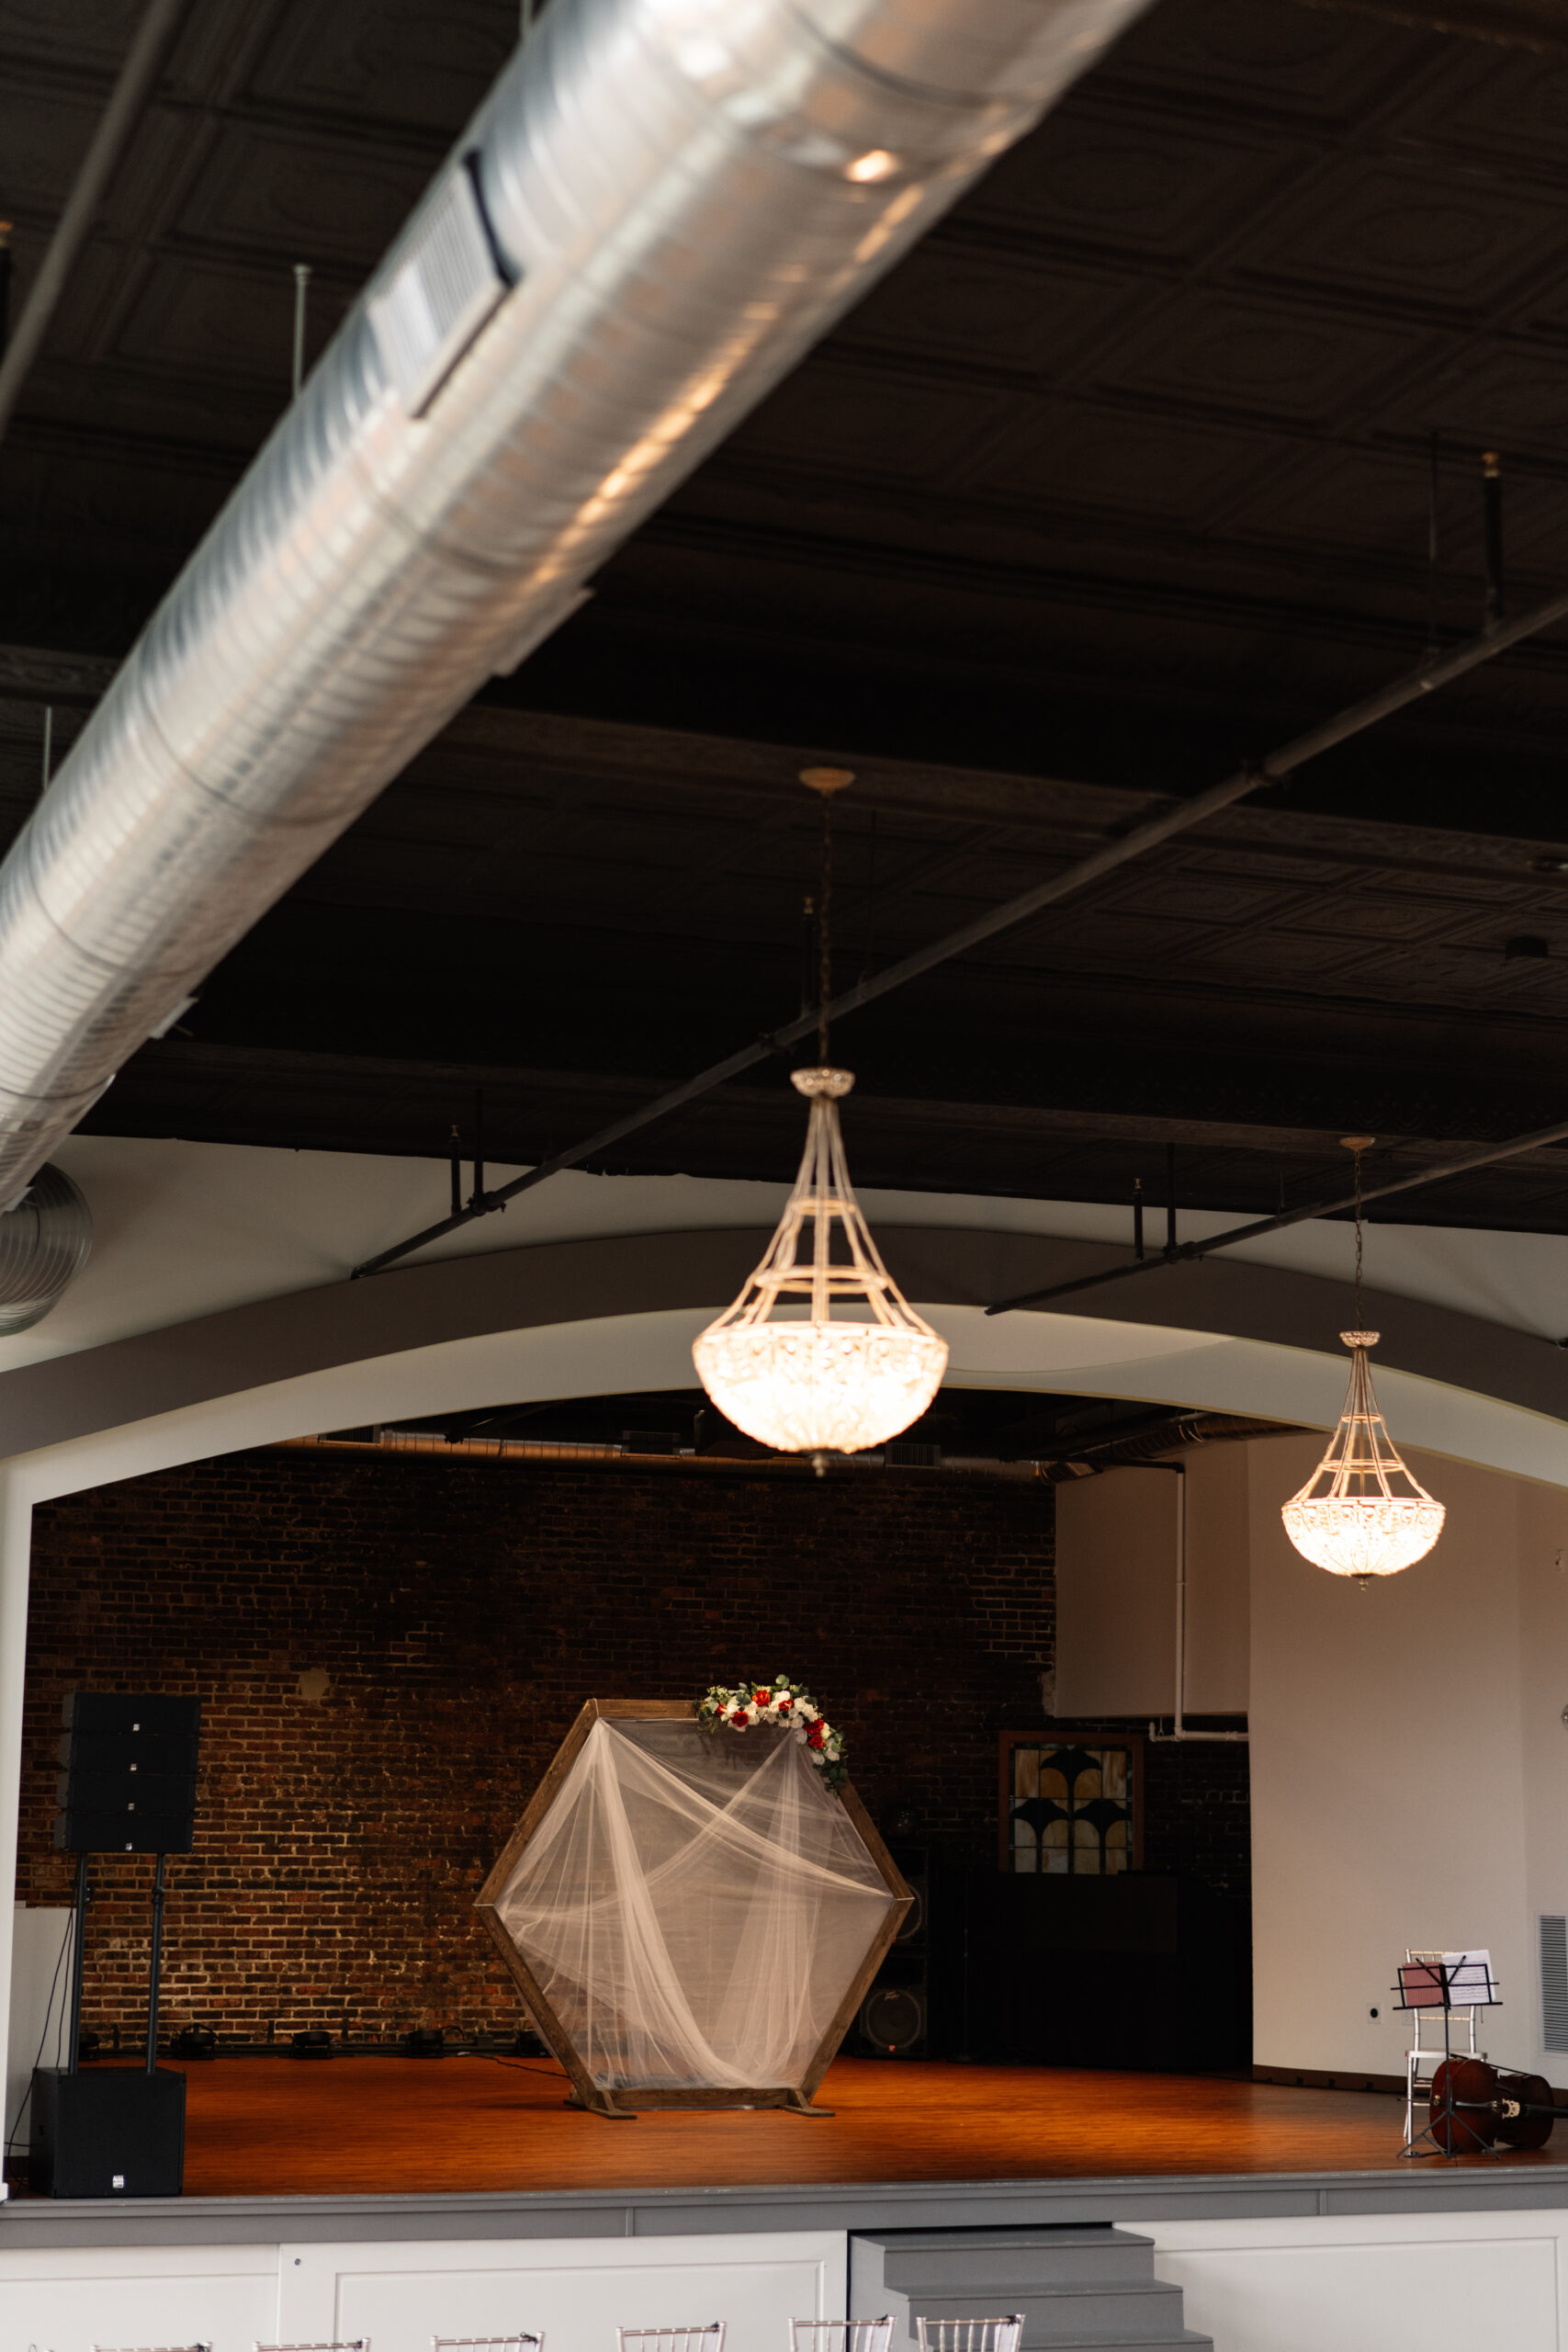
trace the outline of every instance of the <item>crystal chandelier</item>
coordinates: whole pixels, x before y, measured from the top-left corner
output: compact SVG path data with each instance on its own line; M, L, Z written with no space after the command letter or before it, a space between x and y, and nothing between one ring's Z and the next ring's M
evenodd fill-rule
M826 1009L829 996L828 916L830 862L829 795L852 779L842 771L815 770L801 778L824 795L823 881L819 904L818 1065L792 1072L792 1084L810 1103L806 1146L793 1191L768 1250L732 1306L694 1342L694 1360L704 1388L720 1410L747 1435L781 1452L857 1452L897 1437L929 1407L939 1388L948 1356L947 1344L906 1301L884 1265L850 1183L837 1103L853 1087L853 1076L828 1063Z
M1354 1577L1364 1590L1370 1577L1393 1575L1423 1558L1436 1544L1445 1520L1445 1507L1432 1498L1409 1471L1390 1437L1372 1389L1367 1352L1381 1334L1365 1329L1362 1303L1361 1152L1373 1138L1358 1136L1343 1139L1355 1155L1356 1230L1356 1328L1339 1335L1353 1357L1345 1407L1323 1458L1311 1478L1280 1510L1291 1544L1309 1561L1334 1574Z

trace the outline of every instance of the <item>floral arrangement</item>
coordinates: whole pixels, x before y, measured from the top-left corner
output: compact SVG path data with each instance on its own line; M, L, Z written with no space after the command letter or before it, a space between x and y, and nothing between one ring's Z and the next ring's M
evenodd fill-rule
M696 1707L699 1721L706 1731L715 1735L722 1725L739 1733L759 1724L784 1727L807 1749L811 1761L835 1790L847 1780L846 1741L825 1718L807 1689L782 1673L767 1684L744 1681L732 1688L712 1685Z

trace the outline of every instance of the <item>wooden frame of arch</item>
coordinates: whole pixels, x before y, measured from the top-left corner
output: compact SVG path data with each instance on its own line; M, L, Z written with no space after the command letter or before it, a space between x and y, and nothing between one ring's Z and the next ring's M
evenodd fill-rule
M813 2116L832 2113L814 2104L814 2096L915 1899L863 1806L848 1781L839 1787L838 1795L895 1900L816 2050L799 2085L727 2088L624 2086L613 2093L593 2080L560 2020L498 1915L496 1905L517 1861L539 1827L596 1721L695 1719L695 1705L686 1701L592 1699L585 1702L476 1899L479 1915L539 2030L572 2083L571 2104L611 2120L629 2120L641 2109L773 2108Z

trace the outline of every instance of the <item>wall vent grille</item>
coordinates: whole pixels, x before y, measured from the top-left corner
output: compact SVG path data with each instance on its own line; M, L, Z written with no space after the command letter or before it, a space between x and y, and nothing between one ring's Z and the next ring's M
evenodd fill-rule
M1540 1916L1540 1971L1543 2047L1551 2052L1568 2052L1568 1917Z
M419 415L509 289L497 264L469 169L458 164L428 210L423 213L389 281L370 301L367 311L383 362L401 402L411 415Z

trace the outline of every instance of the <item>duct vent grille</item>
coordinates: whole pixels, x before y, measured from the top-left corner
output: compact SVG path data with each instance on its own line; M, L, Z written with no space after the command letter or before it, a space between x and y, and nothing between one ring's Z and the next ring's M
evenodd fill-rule
M389 281L369 301L369 316L384 365L401 402L411 416L421 414L509 288L498 266L469 168L459 163L429 207L423 211Z
M1550 2052L1568 2052L1568 1917L1540 1916L1540 1973L1543 2046Z

